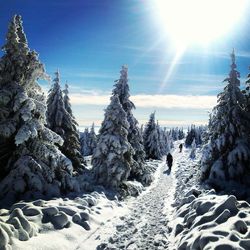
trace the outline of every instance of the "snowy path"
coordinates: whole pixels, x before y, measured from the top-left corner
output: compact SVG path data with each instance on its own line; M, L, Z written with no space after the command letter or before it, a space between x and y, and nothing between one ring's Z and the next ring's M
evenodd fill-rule
M115 234L110 237L108 243L101 244L97 249L106 249L104 250L113 249L141 249L145 250L150 249L166 249L168 246L168 237L169 233L168 220L171 216L170 215L172 209L171 205L173 202L175 190L175 176L174 178L175 167L183 157L177 146L174 150L173 154L174 162L172 171L174 172L169 175L169 171L166 171L167 167L164 160L160 165L158 178L146 192L132 201L127 203L131 210L131 214L119 218L123 221L117 225ZM176 142L175 146L180 144Z

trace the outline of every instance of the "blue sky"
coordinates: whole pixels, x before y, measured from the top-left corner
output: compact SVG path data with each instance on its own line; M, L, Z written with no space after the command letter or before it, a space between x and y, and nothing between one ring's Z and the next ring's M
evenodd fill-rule
M137 107L135 115L141 123L146 122L150 113L155 110L160 123L165 126L186 125L193 123L205 123L207 119L207 113L216 102L216 96L223 88L222 80L228 75L230 60L229 55L234 47L236 51L238 69L241 74L242 84L247 74L250 60L249 18L247 14L248 5L242 13L240 19L228 33L210 43L206 47L192 44L188 47L179 59L169 77L165 80L176 52L169 36L164 30L164 23L160 23L157 13L151 9L153 1L99 0L76 0L72 1L60 0L45 0L41 1L29 0L0 0L0 45L4 44L8 22L14 14L21 14L23 18L25 31L31 48L36 50L40 56L40 60L45 64L47 73L53 77L53 73L58 67L61 74L62 86L67 79L70 86L71 99L74 112L79 124L83 126L90 125L93 121L99 125L103 118L103 110L109 102L109 96L115 80L119 78L119 71L123 64L128 65L132 99ZM49 83L42 83L45 90L49 88Z

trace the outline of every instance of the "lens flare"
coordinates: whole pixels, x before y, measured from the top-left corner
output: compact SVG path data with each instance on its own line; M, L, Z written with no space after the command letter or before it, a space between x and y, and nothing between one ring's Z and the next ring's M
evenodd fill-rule
M149 3L152 5L152 14L154 19L157 19L157 23L162 31L162 34L167 36L170 45L175 48L176 53L172 60L171 64L167 70L165 78L160 87L159 92L163 90L166 85L169 78L173 72L177 64L189 46L204 46L206 47L213 42L219 39L223 39L226 34L230 33L244 14L248 5L248 0L156 0Z

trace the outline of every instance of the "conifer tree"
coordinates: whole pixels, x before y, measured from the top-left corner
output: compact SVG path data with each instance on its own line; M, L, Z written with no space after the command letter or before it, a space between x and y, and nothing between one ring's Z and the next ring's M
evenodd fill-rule
M225 181L232 180L247 184L250 184L250 172L249 168L250 162L250 145L248 129L249 119L248 114L245 112L244 107L246 103L246 100L239 87L240 86L239 73L236 69L235 58L234 50L231 56L232 62L229 77L224 80L227 84L223 92L218 95L218 105L213 109L213 113L211 117L209 128L210 139L209 142L205 148L202 159L202 179L208 179L213 183L220 184L219 180Z
M85 163L83 158L81 154L81 148L79 138L79 134L77 130L78 125L74 117L73 117L68 95L68 89L66 86L65 94L64 98L60 86L60 78L58 70L55 74L54 84L53 84L51 89L50 89L47 101L47 124L49 128L61 136L64 140L63 146L59 146L60 150L72 161L74 169L78 171L84 168ZM68 112L66 109L67 106Z
M63 98L64 102L64 106L66 110L74 120L75 124L76 123L75 118L74 118L70 102L69 93L68 87L69 89L69 87L67 83L65 85L65 89L63 91L64 95Z
M171 144L171 140L167 131L166 127L164 127L163 131L162 129L163 137L163 142L165 146L163 147L165 147L164 154L168 154L166 153L170 152L171 146L172 148Z
M183 130L183 128L181 128L180 130L179 128L178 135L178 140L181 140L185 138L185 134Z
M81 152L83 156L88 156L92 154L89 142L90 142L90 134L88 128L85 128L84 133L83 131L82 135L80 139L81 147Z
M105 111L105 117L100 129L99 134L99 139L96 147L94 151L92 159L93 169L97 182L104 185L108 187L116 188L119 187L122 182L127 180L131 170L131 166L133 166L133 156L134 152L132 147L127 138L128 134L129 125L126 114L122 107L117 95L111 96L111 102Z
M195 139L193 139L193 141L191 145L191 147L190 158L194 159L196 156L196 146Z
M206 128L207 127L202 126L198 126L198 127L194 125L191 125L191 128L188 128L188 130L185 142L186 147L188 147L192 145L193 139L195 139L196 146L197 145L201 145L202 143L202 135L204 132Z
M170 130L166 132L167 136L168 144L170 149L174 148L174 141L172 137L172 131ZM169 149L168 153L170 151Z
M90 130L89 137L89 143L91 152L91 156L93 154L95 147L96 149L97 143L97 137L95 131L95 127L94 123L93 123Z
M47 195L50 193L59 194L59 190L73 189L71 181L72 167L71 161L62 154L54 144L62 145L63 141L61 137L49 129L45 127L45 114L46 110L45 99L37 80L47 78L44 67L39 60L36 52L29 49L27 40L23 30L21 16L14 16L10 23L6 39L6 43L3 47L4 54L0 60L0 160L0 194L1 198L12 194L14 200L23 194L36 196L38 193Z
M250 114L250 72L247 76L247 79L245 83L245 89L241 92L245 95L246 99L246 103L245 107L246 111ZM250 67L249 68L250 70Z
M155 112L150 115L149 121L146 125L144 131L143 139L144 143L144 146L146 154L147 159L161 159L162 155L162 149L159 140L159 135L156 122L155 121Z
M143 123L140 128L140 132L142 136L143 135L144 127Z
M133 157L135 159L134 160L131 171L130 176L132 178L140 179L140 176L143 174L145 161L145 154L142 135L139 127L137 119L133 116L132 110L136 108L135 107L134 103L128 98L130 97L128 81L128 69L126 66L122 66L122 68L120 72L120 79L116 80L116 84L114 85L113 94L114 96L117 95L121 104L123 108L126 113L128 122L129 123L128 136L128 140L130 144L131 144L133 148L135 153Z
M88 156L93 154L93 152L97 145L97 135L95 133L95 127L94 122L91 127L90 132L88 128L85 128L84 132L82 134L80 139L81 147L81 152L83 156Z
M196 130L195 125L191 125L190 129L189 127L188 130L185 142L185 146L187 147L191 146L192 143L196 136Z
M164 154L165 156L168 151L167 139L164 134L164 131L159 125L157 120L157 128L158 138L160 150L162 157Z

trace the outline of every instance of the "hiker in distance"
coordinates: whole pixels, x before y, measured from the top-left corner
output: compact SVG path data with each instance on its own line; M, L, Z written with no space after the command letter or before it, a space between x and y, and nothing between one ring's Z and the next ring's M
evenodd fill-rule
M182 143L179 145L180 153L181 153L183 148L183 144Z
M167 159L167 164L169 168L170 172L171 171L173 160L173 156L169 153L168 152Z

